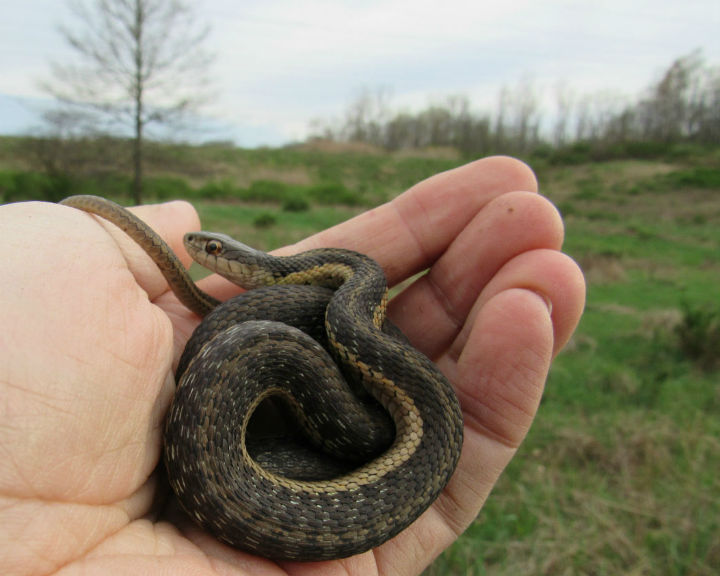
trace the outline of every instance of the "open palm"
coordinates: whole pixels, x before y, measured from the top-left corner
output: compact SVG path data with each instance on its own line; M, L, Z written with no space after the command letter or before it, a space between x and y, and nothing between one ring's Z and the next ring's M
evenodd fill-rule
M339 246L365 252L380 261L392 285L428 269L393 299L388 312L416 346L433 359L455 386L464 413L465 437L460 465L443 494L408 530L371 552L337 562L278 564L226 547L193 527L178 510L158 469L163 419L174 389L173 366L198 319L179 304L148 257L116 228L83 213L57 205L34 203L0 206L3 274L0 284L0 565L1 574L357 574L417 574L467 527L477 514L501 472L513 456L534 418L552 357L566 343L577 323L585 300L583 278L573 261L560 252L564 232L560 218L551 204L537 194L535 178L525 166L508 158L492 158L473 163L422 182L391 202L280 251L287 254L319 246ZM185 202L139 208L136 212L180 254L182 233L199 228L195 211ZM211 276L202 287L223 299L239 291L224 280Z

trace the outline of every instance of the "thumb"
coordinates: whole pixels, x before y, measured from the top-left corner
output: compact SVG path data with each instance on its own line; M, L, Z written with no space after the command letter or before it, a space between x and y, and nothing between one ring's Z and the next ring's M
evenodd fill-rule
M183 237L186 232L200 230L199 216L194 208L188 201L173 201L165 203L135 207L128 209L141 219L161 237L178 257L187 269L192 260L185 250L183 243ZM128 264L140 285L147 291L149 299L153 301L169 291L167 283L160 272L157 266L147 254L128 237L124 235L124 239L118 239L128 260Z

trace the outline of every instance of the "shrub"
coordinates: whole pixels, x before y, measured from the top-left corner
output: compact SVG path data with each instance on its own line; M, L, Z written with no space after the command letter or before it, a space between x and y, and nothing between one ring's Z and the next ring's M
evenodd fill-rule
M165 200L181 198L186 198L192 195L192 190L186 181L182 178L163 176L147 178L144 183L145 196L159 200Z
M253 221L253 225L257 228L268 228L273 226L277 224L277 220L276 216L270 213L262 213L255 217Z
M720 168L701 166L694 168L672 172L667 175L668 180L680 187L711 189L720 189Z
M280 202L286 199L288 195L288 185L282 182L269 180L257 180L252 182L245 195L245 200L252 200L262 202L269 202L273 201Z
M579 141L567 146L555 150L548 160L551 165L575 165L585 163L591 160L592 145L586 141Z
M73 178L68 174L59 172L51 175L38 172L16 171L0 173L0 202L13 202L27 200L40 200L56 202L74 193L77 185Z
M703 369L709 371L720 367L720 308L693 306L685 304L683 308L682 320L676 328L676 334L678 338L680 349L684 356L693 361Z
M100 196L108 198L125 198L130 199L130 191L132 187L131 176L117 173L104 173L92 177L76 178L74 184L73 194L88 194Z
M236 196L242 196L246 190L237 187L230 181L226 179L221 180L214 180L207 182L196 191L197 196L207 199L227 199Z
M354 206L362 203L362 198L356 193L348 189L341 183L326 182L311 186L307 190L307 195L322 204L342 204Z
M298 195L289 197L284 201L282 209L285 211L290 212L301 212L309 210L310 206L308 201L304 198Z

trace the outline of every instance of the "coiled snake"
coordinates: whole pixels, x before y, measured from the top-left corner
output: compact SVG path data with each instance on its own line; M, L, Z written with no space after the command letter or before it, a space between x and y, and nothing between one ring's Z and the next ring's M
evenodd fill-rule
M204 318L185 348L176 375L178 386L167 417L164 435L164 457L170 483L183 508L196 523L229 545L277 560L320 560L351 556L379 545L406 528L436 499L455 469L462 444L462 416L452 386L429 359L409 345L398 329L385 320L386 282L381 267L369 257L344 249L318 249L287 257L273 257L223 235L200 232L185 235L185 245L194 260L250 291L222 304L196 287L174 254L158 235L134 215L104 198L74 195L61 203L99 215L123 229L153 258L182 302ZM263 430L260 414L269 410L291 413L305 440L291 426L288 441ZM281 456L273 456L267 446L277 445ZM267 398L279 399L273 409Z

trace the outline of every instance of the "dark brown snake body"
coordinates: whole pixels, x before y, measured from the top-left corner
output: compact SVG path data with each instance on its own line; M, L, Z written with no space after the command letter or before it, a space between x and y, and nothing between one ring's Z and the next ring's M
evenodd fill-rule
M410 525L438 496L455 470L462 444L462 416L452 386L428 358L416 350L385 318L387 288L383 271L375 261L359 253L338 249L318 249L287 257L273 257L222 235L201 232L186 235L185 244L194 260L250 290L222 305L196 287L165 243L136 217L108 200L77 195L62 203L102 216L122 228L151 255L182 302L205 318L188 343L177 370L178 387L167 417L164 438L165 462L171 485L183 508L200 526L228 544L276 560L321 560L350 556L380 545ZM269 398L279 399L280 410L292 414L305 439L295 454L295 441L267 438L255 421ZM264 445L277 441L291 458L288 464L275 460ZM316 462L317 470L306 470L304 460Z

